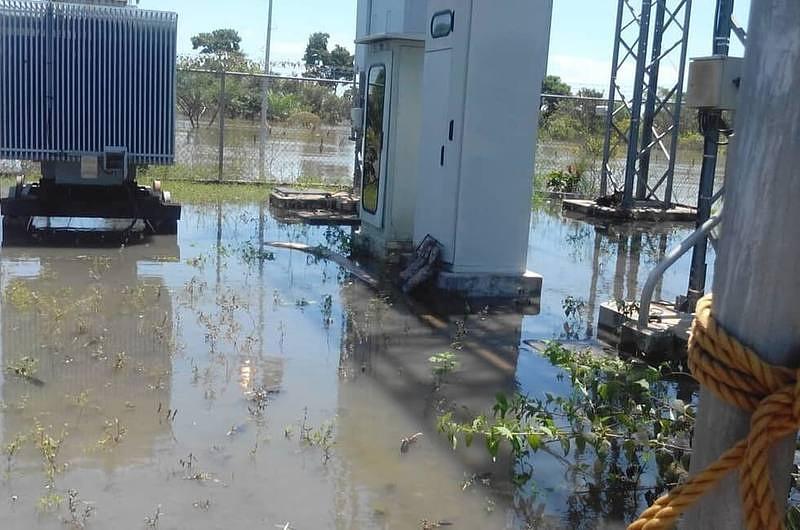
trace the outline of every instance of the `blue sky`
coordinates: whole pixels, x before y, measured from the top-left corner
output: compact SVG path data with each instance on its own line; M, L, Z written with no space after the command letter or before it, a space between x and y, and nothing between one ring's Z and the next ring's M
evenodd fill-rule
M616 0L555 0L548 72L559 76L576 87L586 86L607 91L612 51L613 29L616 13ZM356 20L356 0L274 0L272 61L300 61L309 34L315 31L323 31L331 34L331 45L340 43L352 51ZM179 14L179 53L191 53L190 37L194 34L219 28L232 28L238 30L243 40L242 45L246 53L254 59L263 57L266 32L267 0L140 0L141 8L175 11ZM715 2L711 0L694 0L689 57L709 55L711 51L711 36ZM738 0L734 15L739 23L746 24L750 0ZM663 85L674 79L674 65L665 64L662 68ZM623 72L623 82L634 75L630 69ZM735 45L733 53L741 54L741 48Z

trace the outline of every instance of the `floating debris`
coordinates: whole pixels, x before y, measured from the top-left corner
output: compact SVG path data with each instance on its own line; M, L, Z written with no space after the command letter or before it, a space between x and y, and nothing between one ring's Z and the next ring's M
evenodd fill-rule
M401 447L400 449L402 455L408 452L411 446L417 442L419 438L423 437L423 433L419 432L401 440Z

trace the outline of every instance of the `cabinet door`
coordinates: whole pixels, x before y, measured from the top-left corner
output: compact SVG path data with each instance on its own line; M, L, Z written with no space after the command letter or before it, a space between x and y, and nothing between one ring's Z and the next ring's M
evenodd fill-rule
M429 234L437 239L443 246L443 262L453 263L459 198L459 182L464 100L464 88L469 31L471 0L432 0L429 9L423 81L423 128L420 152L420 178L418 182L418 195L422 208L418 209L415 230L415 240L420 240Z
M453 50L447 47L425 53L423 91L423 130L420 151L420 176L417 193L420 201L425 203L424 211L420 212L418 216L420 226L414 229L426 232L416 234L418 240L429 234L438 240L443 246L443 262L452 263L457 205L459 156L456 142L450 140L450 123L455 128L455 120L450 105L452 82L450 74L452 64Z
M362 146L362 187L361 210L362 218L375 226L382 227L387 173L387 160L391 113L392 53L387 51L373 54L367 72L367 85L366 89L364 135Z

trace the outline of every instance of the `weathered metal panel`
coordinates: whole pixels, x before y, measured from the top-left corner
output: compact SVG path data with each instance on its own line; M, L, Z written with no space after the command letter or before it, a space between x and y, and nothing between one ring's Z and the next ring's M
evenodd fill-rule
M81 156L100 155L109 147L127 148L129 161L138 164L168 164L174 161L174 83L176 56L177 15L114 5L102 5L36 1L0 0L0 158L36 160L75 160Z

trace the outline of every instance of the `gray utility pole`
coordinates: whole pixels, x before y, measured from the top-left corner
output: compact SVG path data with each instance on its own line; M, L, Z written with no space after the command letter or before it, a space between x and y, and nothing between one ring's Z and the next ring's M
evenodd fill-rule
M722 110L701 110L701 118L706 128L703 132L704 136L704 152L698 193L697 214L697 228L701 226L710 218L711 213L720 137L719 127L722 122ZM703 296L706 286L708 238L702 238L694 248L690 271L689 286L687 295L688 305L687 311L693 311L697 301ZM717 0L714 32L713 55L728 55L732 28L732 20L734 0Z
M714 286L714 316L722 327L773 365L796 366L800 363L800 274L800 227L796 215L800 192L800 84L800 3L796 0L753 0L750 13L748 39L740 93L741 104L737 119L737 133L731 145L726 186L726 197ZM700 395L691 466L693 474L704 468L749 433L749 414L717 399L710 391L703 389ZM686 514L685 529L723 528L733 530L744 528L737 473L733 472ZM777 504L781 509L786 506L795 441L790 435L783 443L772 449L770 463Z
M266 147L269 135L268 113L269 105L268 99L269 83L269 77L263 77L262 82L261 128L260 133L259 160L259 176L261 181L266 181ZM267 31L265 51L265 59L264 74L268 75L270 72L271 48L272 17L273 7L273 0L268 0L268 10Z

